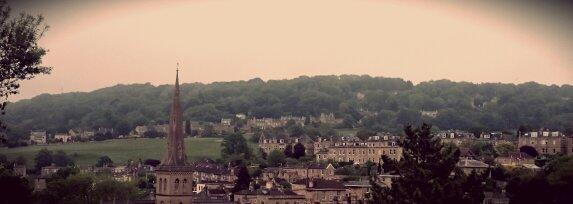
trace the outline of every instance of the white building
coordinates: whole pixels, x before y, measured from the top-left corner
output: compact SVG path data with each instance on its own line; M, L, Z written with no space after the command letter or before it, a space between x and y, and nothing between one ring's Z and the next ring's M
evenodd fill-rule
M31 143L40 144L46 144L47 142L47 135L46 131L31 131L30 136L30 141Z

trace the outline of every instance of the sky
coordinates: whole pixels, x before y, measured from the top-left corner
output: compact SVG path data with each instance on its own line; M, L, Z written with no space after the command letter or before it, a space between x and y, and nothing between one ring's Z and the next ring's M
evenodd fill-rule
M44 93L56 94L65 92L90 91L119 84L148 83L156 85L174 83L176 64L180 64L180 79L182 83L246 80L258 77L264 79L289 79L301 76L352 74L402 78L417 83L430 80L448 79L453 81L519 83L533 81L544 84L573 84L573 4L554 1L401 1L353 0L208 0L182 1L135 1L103 0L99 1L49 0L39 1L27 0L7 1L15 12L24 12L43 15L50 27L39 43L50 51L43 59L43 65L54 67L52 73L23 82L19 94L9 97L10 102L28 98Z

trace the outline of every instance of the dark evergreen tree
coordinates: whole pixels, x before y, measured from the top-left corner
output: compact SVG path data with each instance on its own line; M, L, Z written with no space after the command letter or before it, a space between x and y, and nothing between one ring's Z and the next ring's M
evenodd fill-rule
M290 144L286 145L286 146L283 152L286 157L293 157L293 148L291 144Z
M293 158L299 159L297 158L303 157L305 156L305 152L306 150L303 144L299 142L300 143L297 143L294 147Z
M186 120L185 123L185 134L189 136L192 134L191 127L191 125L190 120Z
M236 171L235 175L237 176L237 180L236 178L235 183L233 190L233 192L237 192L239 191L248 189L251 181L251 178L249 174L248 170L246 166L243 162L238 162L240 163L236 166L235 167Z
M405 128L405 138L399 143L403 148L403 158L396 163L395 173L400 176L392 181L392 188L387 188L373 187L373 197L376 199L384 199L385 202L392 203L481 203L483 192L480 187L481 181L476 187L476 178L466 179L465 175L456 167L460 153L458 149L451 145L445 146L441 144L440 139L433 136L430 132L431 126L424 123L421 127L414 129L409 126ZM386 164L388 169L392 169L392 165ZM387 162L391 161L386 158Z

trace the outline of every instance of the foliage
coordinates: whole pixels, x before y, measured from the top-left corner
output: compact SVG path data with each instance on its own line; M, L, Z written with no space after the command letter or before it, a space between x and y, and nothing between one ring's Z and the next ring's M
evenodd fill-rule
M38 200L42 202L39 203L94 203L95 196L93 194L93 188L94 179L90 176L79 174L69 176L65 179L57 179L47 183L47 188L43 191L38 193Z
M305 156L305 152L306 150L303 144L299 142L300 143L295 144L294 149L294 151L292 157L298 159Z
M109 178L102 181L98 182L94 185L92 194L99 199L101 204L104 201L115 203L117 201L127 201L136 197L138 192L136 186L131 183L121 182Z
M36 169L40 170L43 167L49 166L52 164L53 160L52 156L52 152L45 148L37 152L35 159L36 164L35 165Z
M157 167L161 162L160 160L152 159L146 159L144 162L145 165L151 165L149 166Z
M72 159L63 151L62 150L58 150L52 157L52 162L57 166L62 167L71 166L74 164Z
M495 149L497 153L501 156L507 156L511 153L515 152L517 149L515 145L511 143L503 143L495 146Z
M483 199L483 189L481 185L482 178L473 173L466 177L456 166L460 154L459 150L452 146L446 146L442 145L439 138L435 138L430 132L431 126L424 124L419 128L413 129L409 126L405 128L405 138L400 144L403 148L403 158L395 164L398 166L394 169L399 177L393 180L391 188L373 187L373 197L377 199L384 199L385 202L392 203L480 203Z
M285 156L286 157L293 157L293 146L291 144L287 144L283 152L283 153Z
M159 138L166 137L166 133L162 132L160 132L156 130L153 128L152 128L149 130L144 132L143 135L144 137L149 138Z
M238 133L234 133L224 137L223 141L221 145L222 147L221 152L223 156L227 158L231 156L237 156L241 157L245 159L249 159L251 156L251 150L242 134Z
M573 86L568 85L556 86L547 86L531 82L517 85L511 84L487 83L476 84L444 80L424 82L415 85L403 79L349 75L329 76L301 77L289 80L270 80L265 82L259 79L246 81L222 82L208 84L194 83L181 85L181 94L185 120L218 122L222 117L231 118L237 113L248 113L250 117L279 117L283 115L306 116L332 112L338 117L374 131L385 131L400 133L405 124L417 124L421 121L432 123L441 129L481 129L485 131L517 129L521 125L528 125L533 129L544 127L554 130L573 132L573 101L566 99L573 98ZM44 94L28 100L22 100L9 105L5 121L11 128L7 138L14 141L27 138L28 130L43 129L52 132L65 132L72 128L94 128L101 127L116 128L122 123L132 129L137 125L167 122L172 86L167 85L155 86L148 84L134 84L132 85L119 85L86 93ZM435 118L420 117L420 110L437 110L439 115ZM318 132L312 124L308 124L303 127L309 136L316 137ZM366 95L363 100L356 99L356 92Z
M107 166L112 167L113 165L113 161L107 156L102 156L102 158L101 156L96 164L96 167L105 167Z
M235 184L233 188L233 192L237 192L239 191L248 189L251 181L251 177L250 176L247 168L244 162L239 162L239 163L236 167L235 165L237 180L235 180Z
M41 66L42 61L42 57L46 54L47 50L39 46L38 42L48 27L44 23L44 18L41 16L33 16L28 14L22 13L18 16L13 18L10 17L10 9L4 0L0 0L0 93L0 113L3 114L7 103L6 101L10 95L17 94L20 87L20 82L24 80L29 80L40 74L49 74L52 68L50 67ZM0 128L4 127L3 123L0 119Z
M522 152L529 155L529 156L536 157L539 155L539 154L535 148L531 146L526 145L519 147L520 152Z
M31 199L32 188L29 183L27 179L14 175L12 172L0 165L0 192L2 192L2 196L0 196L0 203L31 203L30 197Z
M267 162L269 166L274 167L282 166L286 162L285 158L286 158L284 154L281 152L277 150L272 150L267 157Z

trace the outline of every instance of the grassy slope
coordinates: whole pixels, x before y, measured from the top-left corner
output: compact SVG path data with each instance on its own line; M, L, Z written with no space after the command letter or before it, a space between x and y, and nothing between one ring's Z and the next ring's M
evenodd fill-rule
M19 148L0 148L0 154L6 155L9 159L13 159L18 156L22 155L26 158L29 168L33 166L35 154L42 148L46 148L53 151L60 150L64 151L73 158L75 163L81 166L94 165L100 156L107 155L116 163L123 164L130 159L134 160L151 158L152 159L161 159L166 147L166 141L163 139L153 139L141 138L139 139L107 140L108 141L67 144L55 144L44 146L31 146ZM191 161L203 157L208 157L215 159L220 158L220 144L223 139L215 138L185 138L187 155ZM77 152L77 156L73 155Z

